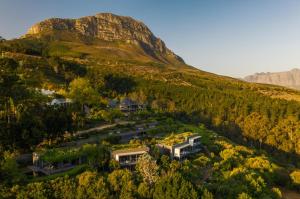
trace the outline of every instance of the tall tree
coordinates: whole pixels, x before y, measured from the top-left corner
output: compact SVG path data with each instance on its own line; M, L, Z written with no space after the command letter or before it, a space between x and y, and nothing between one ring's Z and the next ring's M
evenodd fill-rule
M137 170L143 178L143 181L149 185L153 185L157 180L159 176L158 171L159 168L154 159L147 153L146 153L139 157L136 167Z
M83 106L85 104L93 104L100 103L100 99L98 94L93 88L90 84L89 81L83 78L75 78L70 84L70 89L69 96L76 102Z

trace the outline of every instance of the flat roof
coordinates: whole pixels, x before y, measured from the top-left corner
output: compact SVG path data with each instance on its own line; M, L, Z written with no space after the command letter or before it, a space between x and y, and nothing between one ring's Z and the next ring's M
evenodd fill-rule
M113 151L112 154L113 155L129 154L132 154L142 152L148 152L149 150L149 148L147 147L140 147L138 148L132 148L117 150Z
M181 148L179 149L184 148L190 146L192 146L188 143L190 142L186 142L178 144L177 144L173 146L175 150L175 148Z
M193 136L189 136L188 139L190 139L201 138L201 136L199 135L191 135Z
M197 134L190 132L184 132L186 133L176 134L172 135L165 138L161 141L160 142L161 145L172 147L176 147L182 145L180 144L184 145L187 141L188 143L189 139L195 139L200 138L202 137L198 134Z

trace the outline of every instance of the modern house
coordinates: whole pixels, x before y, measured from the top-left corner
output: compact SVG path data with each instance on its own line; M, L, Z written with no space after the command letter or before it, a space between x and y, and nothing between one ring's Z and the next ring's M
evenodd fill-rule
M185 141L179 142L180 143L170 144L162 143L157 145L163 153L167 153L169 154L171 158L178 159L180 160L185 158L190 155L198 152L201 151L201 136L197 135L193 135L186 137Z
M149 148L147 147L142 147L140 148L134 148L128 149L116 150L112 152L112 158L118 162L119 162L120 166L123 167L130 167L136 165L138 158L142 155L149 152Z
M110 108L116 108L118 106L119 102L117 99L112 99L108 101L107 107Z
M48 162L42 159L42 154L35 152L32 155L33 166L29 166L29 169L33 171L35 173L41 173L45 175L50 175L63 172L69 170L73 168L77 165L84 164L82 163L86 162L86 157L83 156L75 158L75 159L67 161Z
M122 112L133 112L145 110L146 106L145 104L142 104L130 99L131 98L127 98L123 99L120 103L119 107Z
M55 91L46 89L40 89L40 93L43 95L47 96L51 96L56 93Z
M41 149L37 151L32 154L32 165L28 167L34 174L43 173L41 174L48 175L64 172L78 166L84 166L84 164L93 164L98 161L93 154L98 153L102 146L94 144L86 144L80 147L67 147L48 149Z

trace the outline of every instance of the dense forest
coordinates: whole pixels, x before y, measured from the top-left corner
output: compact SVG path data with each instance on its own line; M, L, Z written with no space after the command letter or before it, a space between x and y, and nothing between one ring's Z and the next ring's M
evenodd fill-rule
M136 166L136 172L126 169L121 169L117 162L109 158L108 151L112 144L104 142L97 149L92 145L84 145L85 150L90 150L89 162L65 173L35 178L29 178L21 174L14 160L14 153L4 152L4 158L1 162L1 172L2 183L0 187L0 195L5 198L196 198L210 199L215 198L282 198L282 191L278 188L283 186L299 190L299 171L292 171L288 173L286 169L273 162L271 158L267 155L241 145L237 145L211 131L206 129L202 126L187 125L180 128L175 122L168 122L179 127L178 131L187 130L194 131L205 137L202 142L208 148L204 151L183 161L172 160L168 156L160 154L156 149L156 139L145 139L141 141L132 141L128 144L134 146L147 144L153 151L140 157ZM52 151L51 159L55 158Z
M0 49L2 56L0 63L0 148L1 158L0 179L6 181L0 193L10 198L83 198L90 196L96 198L106 198L110 196L122 198L174 198L175 194L179 198L223 198L280 198L280 190L275 186L283 186L280 182L289 179L290 186L296 189L300 176L297 170L290 174L283 171L287 163L294 168L300 167L300 105L297 101L282 99L266 95L263 91L272 92L289 93L299 96L298 92L279 87L253 84L200 71L186 65L173 67L165 63L118 59L106 59L89 55L87 50L78 51L64 43L54 44L53 38L39 39L28 38L0 42ZM141 162L151 166L155 181L149 181L141 169L134 173L122 169L111 168L107 171L92 167L85 172L39 182L29 182L19 175L13 154L33 151L40 143L47 142L51 145L64 139L66 132L72 133L85 126L89 120L95 119L107 122L111 122L121 114L116 110L110 110L106 108L110 99L119 99L126 96L147 104L148 110L147 114L162 114L179 121L195 125L204 124L207 129L213 130L237 143L250 147L252 149L233 144L228 140L215 140L207 145L212 154L207 154L190 161L179 162L170 160L163 156L155 158L146 156ZM55 90L57 97L71 98L75 103L67 107L52 107L46 105L49 99L38 92L42 88ZM214 173L208 184L197 182L197 177L201 176L208 165L213 169ZM90 118L86 118L83 112L85 105L91 109ZM88 50L90 44L77 44ZM16 183L27 184L23 186L15 185ZM235 190L230 188L236 186Z

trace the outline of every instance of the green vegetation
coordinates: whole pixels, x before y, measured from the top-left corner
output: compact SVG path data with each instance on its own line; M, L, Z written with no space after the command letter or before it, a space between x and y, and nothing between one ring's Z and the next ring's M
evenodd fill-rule
M202 153L195 154L188 159L181 162L174 160L170 160L169 156L159 154L156 159L154 154L150 155L146 154L140 157L136 166L136 172L132 172L126 169L121 169L111 161L103 167L92 167L86 164L78 166L64 173L41 177L37 177L26 181L20 181L16 175L11 175L11 179L15 179L12 184L7 184L0 188L0 192L4 198L26 197L35 198L66 198L73 197L80 198L93 197L118 198L218 198L281 198L281 192L279 188L283 183L287 186L294 187L299 185L298 171L292 171L289 175L289 171L275 163L271 158L262 152L241 145L237 145L222 136L216 137L214 132L206 130L201 126L199 127L188 125L189 127L199 131L205 132L209 138ZM149 145L153 151L159 140L144 140L145 144ZM94 148L93 144L84 147L87 148ZM69 158L66 152L65 160ZM132 142L131 146L136 146Z
M79 148L70 148L64 149L66 148L61 149L57 148L51 149L46 150L45 152L41 152L40 156L41 160L42 160L48 163L60 162L67 161L71 161L77 159L81 157L86 157L90 159L97 157L101 155L105 155L106 152L104 147L95 145L94 145L87 144Z
M0 42L0 49L4 56L0 60L0 170L1 189L0 194L5 198L84 198L88 197L103 198L175 198L219 198L281 198L279 186L299 190L300 120L300 105L298 101L288 100L283 96L300 96L299 92L279 87L246 83L241 81L200 71L186 65L171 65L149 55L138 46L121 42L107 42L95 40L86 41L76 37L68 37L69 33L38 38L27 38ZM136 173L121 169L110 161L106 148L88 145L78 149L66 150L53 149L58 144L69 140L76 131L96 122L112 122L117 119L126 117L119 110L107 108L109 100L128 97L147 105L148 110L130 115L130 119L143 119L155 116L165 118L158 127L148 132L149 136L169 136L165 142L170 143L182 140L178 134L184 132L198 133L202 135L203 153L196 155L185 161L179 162L159 154L155 145L160 139L151 138L130 142L131 146L150 145L152 157L144 157ZM43 157L45 161L54 162L73 159L87 153L90 159L88 166L91 171L81 172L87 168L75 170L63 177L59 175L47 178L37 182L30 181L23 176L15 160L16 151L31 152L42 146L48 148ZM71 97L74 102L67 106L50 106L46 104L53 98ZM126 146L119 145L120 137L114 135L106 138L106 145L116 149ZM55 90L57 96L43 96L37 91L42 88Z
M184 132L186 133L177 134L173 134L165 138L161 141L161 143L166 145L168 146L172 146L176 144L182 143L182 142L186 141L189 136L193 135L193 133L189 132Z

